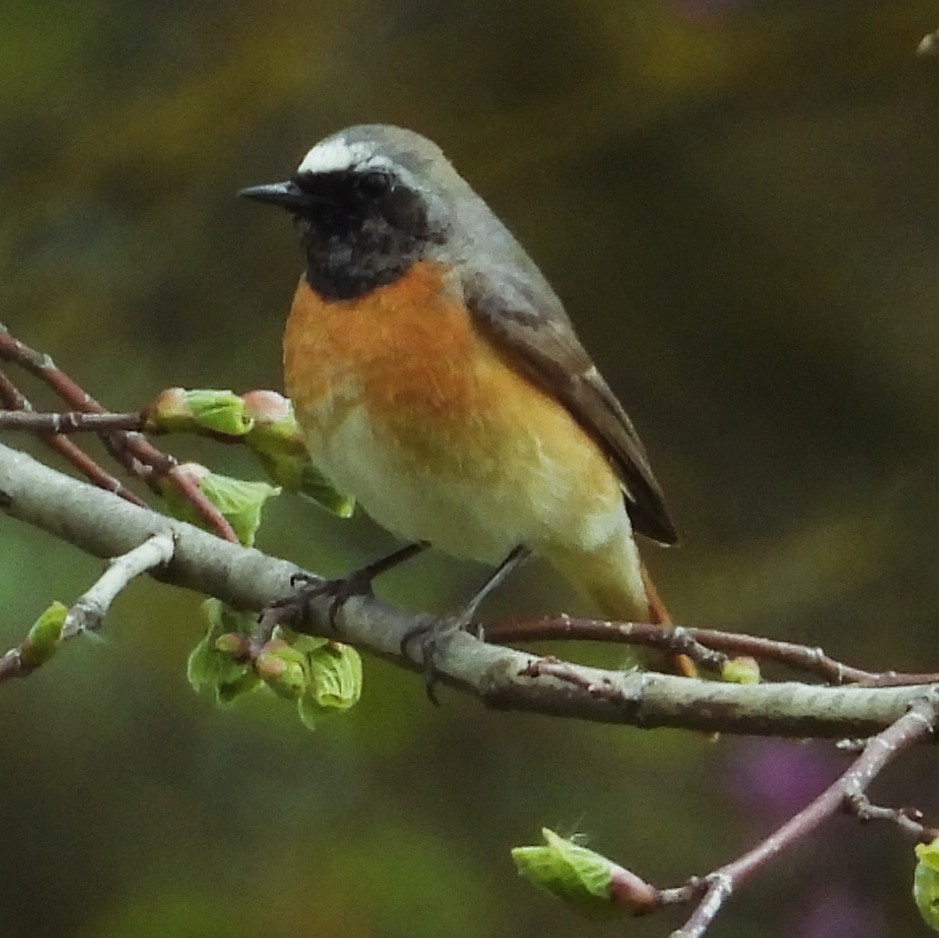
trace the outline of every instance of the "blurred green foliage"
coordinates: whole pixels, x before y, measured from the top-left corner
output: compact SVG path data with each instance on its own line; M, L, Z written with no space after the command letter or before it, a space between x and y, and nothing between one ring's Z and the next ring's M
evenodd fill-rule
M0 19L0 321L55 358L110 407L138 408L164 387L280 387L279 336L300 261L284 218L237 203L238 187L284 177L318 138L351 122L395 121L433 137L517 233L565 299L587 345L637 421L685 538L681 550L646 552L677 619L817 642L860 665L935 668L934 545L939 535L937 396L939 201L939 66L912 53L939 21L933 0L827 3L810 0L481 0L460 4L413 0L192 4L6 0ZM3 687L0 896L3 936L374 936L623 934L623 925L585 925L516 878L507 852L548 824L566 834L585 829L594 847L657 882L672 883L724 861L771 827L787 744L758 753L748 741L700 739L489 713L450 693L439 711L427 706L419 680L369 659L362 704L312 735L260 696L222 713L188 691L184 660L200 633L196 597L143 582L117 603L100 644L74 642L31 679ZM894 835L844 824L784 861L728 909L714 936L907 936L922 928L909 896L910 852ZM3 647L16 643L51 598L79 595L100 564L9 520L0 524ZM382 554L391 541L362 517L345 522L283 495L270 506L258 545L330 574ZM481 574L431 554L382 580L386 595L417 608L447 608ZM574 600L536 567L515 578L489 612L572 608ZM939 813L935 761L917 757L891 796ZM231 475L258 475L250 458L231 449L184 441L178 451ZM843 764L824 747L803 747L797 768L822 784ZM669 924L656 917L628 924L631 936L663 935ZM24 380L39 405L49 397Z

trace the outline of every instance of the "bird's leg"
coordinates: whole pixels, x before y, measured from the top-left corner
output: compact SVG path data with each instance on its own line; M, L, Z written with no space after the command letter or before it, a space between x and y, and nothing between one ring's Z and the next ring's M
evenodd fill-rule
M481 603L517 569L531 557L532 550L523 544L515 547L496 569L490 574L480 588L458 612L428 623L423 623L407 631L400 642L401 654L407 657L409 644L415 639L419 639L425 683L427 694L432 703L437 704L435 688L438 673L434 662L440 642L454 633L469 628ZM478 634L482 637L481 627Z
M420 541L408 544L377 560L353 571L344 577L332 579L325 579L300 572L291 576L292 593L269 604L261 617L261 625L272 620L275 624L282 623L292 628L307 623L310 599L326 596L331 599L328 615L329 626L336 630L336 617L343 604L352 596L370 594L373 581L376 577L418 554L428 547L427 542Z
M653 624L668 627L674 624L671 616L663 602L644 564L640 568L649 608L649 621ZM663 658L659 656L656 660L665 666L665 670L680 676L694 678L700 676L696 664L688 655L681 653L670 653ZM655 668L654 664L649 666Z

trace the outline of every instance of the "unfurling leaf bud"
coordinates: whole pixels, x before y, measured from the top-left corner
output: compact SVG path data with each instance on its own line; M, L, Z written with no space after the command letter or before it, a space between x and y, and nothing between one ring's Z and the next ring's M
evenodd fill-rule
M229 390L201 389L185 390L178 387L162 392L148 410L148 429L182 432L197 432L205 430L230 436L242 437L251 430L254 422L247 412L243 399Z
M242 398L229 390L196 389L188 392L187 399L197 426L212 431L233 436L243 436L249 432L253 425L253 420L247 415Z
M42 664L54 655L58 648L69 608L56 600L46 608L30 629L26 638L19 647L20 661L25 668L32 669Z
M268 390L254 390L241 395L245 410L254 422L253 431L257 433L274 427L287 431L297 439L302 449L302 443L296 423L291 402L288 398L276 392Z
M301 651L281 641L271 641L265 648L255 661L255 669L258 675L272 691L282 698L293 700L297 699L305 693L309 685L310 679L307 656Z
M237 612L215 599L209 599L202 603L201 610L208 623L208 628L203 638L192 651L188 661L187 676L194 690L210 689L219 703L228 703L259 685L260 680L244 657L247 650L248 638L255 625L255 616Z
M214 648L221 653L232 656L234 658L243 658L247 656L249 652L250 643L247 635L236 632L228 632L220 635L216 639L214 643Z
M742 656L726 660L721 671L721 680L725 682L745 685L756 684L760 683L761 677L759 664L754 657Z
M254 418L254 427L244 440L255 452L270 478L288 491L302 494L339 517L350 517L354 509L354 499L340 494L332 486L311 464L303 434L296 420L292 404L287 398L270 391L253 391L244 395L246 410Z
M253 546L255 535L260 524L262 508L268 499L279 494L281 490L266 483L242 480L214 473L199 464L187 463L177 467L177 472L189 477L227 520L244 546ZM160 485L168 507L174 516L201 526L205 526L204 519L184 497L164 479Z
M299 700L298 707L300 718L309 729L314 728L319 719L331 713L345 711L355 705L360 698L363 680L361 658L352 646L327 640L308 652L310 683L306 694Z
M279 697L296 702L301 720L311 729L325 714L346 711L358 701L362 685L361 661L354 648L325 638L300 634L282 627L276 629L273 637L252 658L250 642L257 625L255 615L237 612L214 598L202 603L202 611L208 622L208 631L189 657L188 677L195 691L207 688L214 692L219 703L225 704L263 684Z
M536 885L559 897L585 915L596 918L611 918L625 914L638 915L651 911L657 904L658 891L639 877L599 854L545 828L541 831L545 840L545 845L520 847L512 849L512 856L520 873Z
M289 399L271 391L255 391L246 393L242 399L246 410L254 423L246 441L254 451L274 457L285 456L307 456L303 433L296 420L292 403Z
M186 390L180 387L174 387L162 391L147 410L147 418L145 428L147 432L162 431L173 432L186 430L192 426L193 415L188 403Z
M939 838L927 844L919 844L914 848L918 862L915 869L913 891L914 899L924 921L933 931L939 931Z

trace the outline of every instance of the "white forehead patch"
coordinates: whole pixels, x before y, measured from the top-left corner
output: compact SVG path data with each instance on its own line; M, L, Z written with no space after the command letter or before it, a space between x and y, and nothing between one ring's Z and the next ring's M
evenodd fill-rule
M387 167L392 165L387 158L375 154L369 145L362 143L349 143L340 137L326 140L313 147L306 155L298 167L298 172L302 174L313 174L374 167Z

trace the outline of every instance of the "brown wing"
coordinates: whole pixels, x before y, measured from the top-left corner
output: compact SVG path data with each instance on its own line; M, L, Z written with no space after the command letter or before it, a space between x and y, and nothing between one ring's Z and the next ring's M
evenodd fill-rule
M578 423L596 440L612 463L621 481L628 512L636 531L662 544L675 544L679 538L668 514L661 489L651 470L645 450L628 416L581 344L554 294L533 296L519 284L500 282L497 290L484 276L475 275L464 282L467 306L494 342L503 347L535 383L562 402Z

